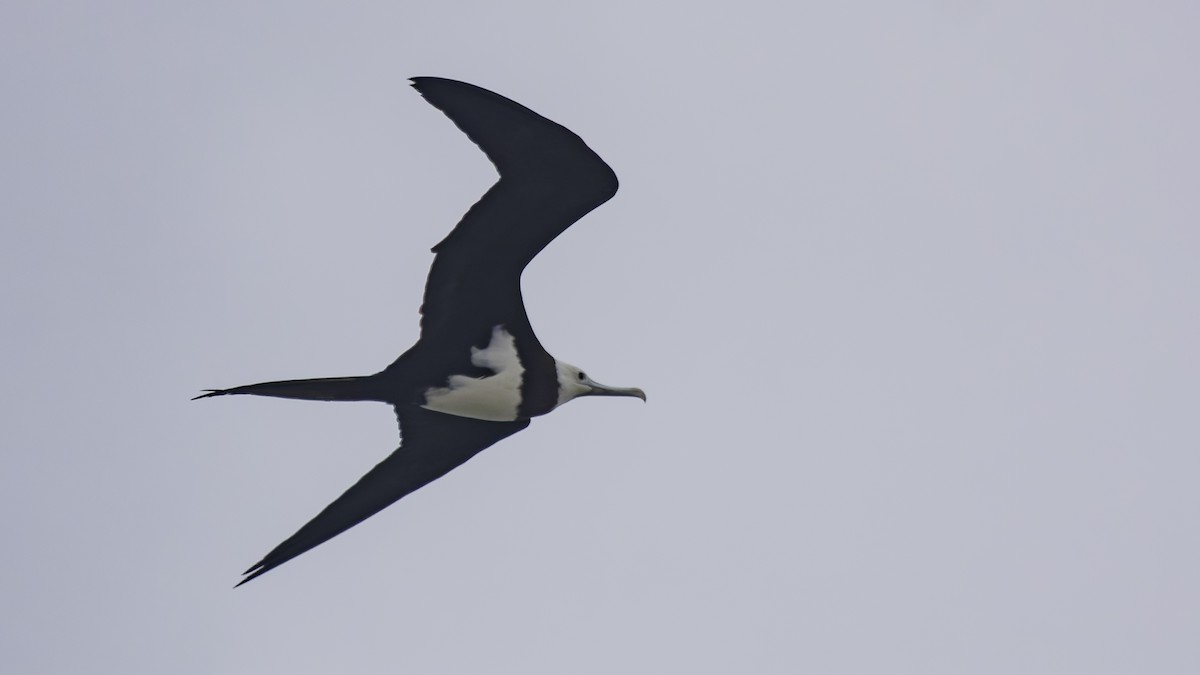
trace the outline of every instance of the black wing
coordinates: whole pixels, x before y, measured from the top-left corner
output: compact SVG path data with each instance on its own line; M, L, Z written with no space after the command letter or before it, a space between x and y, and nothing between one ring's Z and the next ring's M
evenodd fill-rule
M299 530L244 573L248 575L238 585L243 584L338 535L412 492L444 475L494 443L527 427L530 421L492 422L448 415L412 406L399 406L397 410L402 432L402 445Z
M466 83L439 78L413 77L413 86L433 105L442 111L485 152L500 173L500 180L469 210L448 236L433 249L437 254L428 277L422 311L422 337L435 337L449 333L461 334L464 327L454 325L465 317L488 330L497 323L527 323L520 297L519 277L524 268L546 245L584 215L611 198L619 187L612 169L575 134L564 127L500 95Z

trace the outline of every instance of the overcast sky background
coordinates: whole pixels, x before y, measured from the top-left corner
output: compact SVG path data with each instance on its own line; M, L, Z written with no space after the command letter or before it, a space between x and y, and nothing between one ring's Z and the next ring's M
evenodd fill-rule
M653 3L635 2L59 3L9 1L0 6L0 284L4 349L0 351L0 665L6 673L243 673L1200 673L1200 264L1199 4L1192 2ZM237 398L189 402L199 390L272 379L370 374L414 342L429 250L495 179L486 157L405 83L411 75L446 75L496 90L575 130L618 171L622 191L549 247L524 276L530 315L548 349L607 383L645 387L650 398L576 401L357 528L235 591L238 575L397 446L394 417L386 406Z

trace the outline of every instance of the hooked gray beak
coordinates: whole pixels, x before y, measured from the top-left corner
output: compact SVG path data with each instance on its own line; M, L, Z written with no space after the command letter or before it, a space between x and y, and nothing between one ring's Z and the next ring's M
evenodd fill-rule
M624 396L640 398L643 402L647 401L645 392L642 389L634 387L630 388L612 387L598 383L590 378L586 378L584 382L591 390L585 395L606 396Z

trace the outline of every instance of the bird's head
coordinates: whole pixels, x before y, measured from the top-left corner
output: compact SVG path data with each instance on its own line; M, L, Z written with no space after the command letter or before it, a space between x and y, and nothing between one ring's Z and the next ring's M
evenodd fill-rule
M581 369L571 364L556 360L558 387L558 398L556 406L560 406L575 398L583 396L624 396L637 397L646 402L646 395L642 389L636 388L613 387L601 384L593 380Z

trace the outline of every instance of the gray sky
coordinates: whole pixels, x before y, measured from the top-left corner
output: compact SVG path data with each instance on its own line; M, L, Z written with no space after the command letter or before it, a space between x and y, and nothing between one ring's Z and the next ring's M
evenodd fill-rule
M6 672L239 673L1194 673L1200 671L1200 421L1200 210L1196 3L729 3L701 6L637 1L596 3L75 3L5 2L0 9L0 309L3 313L0 484L0 664ZM189 402L200 389L272 379L367 374L387 364L416 338L419 297L434 245L495 178L485 157L405 83L412 74L460 78L500 92L575 130L618 171L622 191L548 248L524 276L530 316L549 350L607 383L644 386L650 403L611 398L573 403L373 519L235 592L238 575L396 447L398 433L387 407L240 398Z

